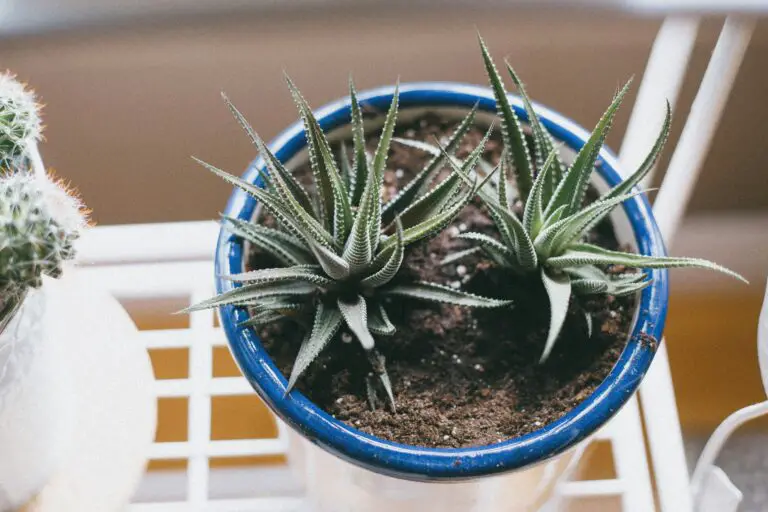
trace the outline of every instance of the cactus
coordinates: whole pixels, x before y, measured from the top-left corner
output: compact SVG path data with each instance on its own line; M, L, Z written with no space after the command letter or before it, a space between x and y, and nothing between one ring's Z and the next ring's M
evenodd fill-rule
M40 140L42 125L38 110L38 105L34 93L27 90L11 73L0 73L0 174L5 174L15 169L27 167L28 152L30 143Z
M0 73L0 332L2 331L21 303L29 289L41 287L43 274L53 277L61 275L63 262L72 259L75 253L73 243L86 223L85 212L79 200L59 181L54 180L46 173L36 145L41 133L41 123L35 96L9 73Z
M51 214L44 190L34 175L19 173L0 179L0 295L4 303L20 301L27 289L41 287L43 274L56 278L61 274L63 261L72 259L74 255L73 243L79 232L64 228Z

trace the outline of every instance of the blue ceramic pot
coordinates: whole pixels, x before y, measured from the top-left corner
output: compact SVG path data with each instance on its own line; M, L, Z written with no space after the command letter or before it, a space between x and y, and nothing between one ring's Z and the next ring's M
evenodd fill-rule
M615 366L602 384L583 402L559 420L522 437L486 446L458 449L438 449L399 444L368 435L333 418L299 392L285 395L287 381L275 365L252 328L242 328L237 325L250 317L245 307L226 306L220 309L221 321L237 363L256 391L278 416L315 444L344 459L379 473L414 480L454 480L474 478L522 468L545 460L574 446L606 423L636 391L654 356L655 348L643 340L646 336L661 339L666 314L668 295L668 276L666 270L648 270L654 284L642 291L633 327L626 346ZM493 96L489 88L455 83L409 83L400 86L401 119L410 111L436 109L461 115L478 102L480 110L491 114L496 111ZM642 254L661 256L666 255L662 239L645 196L639 195L625 202L612 218L620 241L630 243ZM577 151L587 140L589 133L571 121L544 107L538 107L537 111L548 130L568 148ZM244 272L243 241L221 230L215 258L216 276ZM271 147L281 161L288 162L306 146L301 123L297 121L272 142ZM348 128L350 113L349 98L344 98L315 111L319 122L326 132ZM604 148L595 178L595 186L614 186L620 182L616 157ZM256 206L256 200L237 188L230 199L225 214L250 221ZM384 113L392 100L393 87L384 87L359 94L360 101ZM258 166L263 165L260 159L252 164L243 176L246 181L256 182ZM518 97L510 95L516 114L524 121L528 118ZM224 292L234 288L232 282L216 278L218 292Z

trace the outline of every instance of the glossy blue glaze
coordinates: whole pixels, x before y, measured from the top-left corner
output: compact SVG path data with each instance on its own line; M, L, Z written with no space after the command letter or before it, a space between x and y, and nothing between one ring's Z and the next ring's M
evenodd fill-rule
M582 403L559 420L527 435L492 445L460 449L438 449L398 444L370 436L334 419L297 391L285 396L286 380L265 351L253 329L237 327L250 316L245 308L229 306L221 308L220 317L232 351L242 371L261 397L283 420L319 446L351 462L381 473L414 480L452 480L473 478L516 469L537 463L564 451L588 436L610 419L637 389L654 355L654 349L641 339L644 334L661 340L668 299L668 276L666 270L648 270L654 283L642 292L638 317L629 340L616 365L602 384ZM481 110L494 112L495 102L489 88L453 83L411 83L400 86L400 108L449 106L468 109L478 102ZM639 195L623 204L641 253L658 256L666 254L662 240L645 195ZM549 109L539 106L536 110L552 135L576 151L589 136L587 131ZM242 241L221 230L216 253L216 276L244 272ZM270 146L280 160L287 161L305 146L302 125L297 122L276 138ZM324 131L330 130L349 123L349 99L345 98L317 110L317 117ZM250 220L257 202L238 188L232 195L225 211L227 215ZM383 87L360 94L360 101L384 112L391 102L393 87ZM602 164L598 169L610 186L620 182L615 156L605 149L601 152ZM245 173L244 180L254 182L261 162L257 159ZM509 95L518 116L525 120L527 116L518 97ZM216 283L219 293L232 289L234 283L217 278Z

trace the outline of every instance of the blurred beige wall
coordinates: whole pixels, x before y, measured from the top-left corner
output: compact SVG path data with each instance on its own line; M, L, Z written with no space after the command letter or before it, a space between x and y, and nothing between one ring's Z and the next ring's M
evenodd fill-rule
M224 88L264 137L272 137L297 117L281 77L282 68L288 71L314 106L344 95L348 72L353 72L360 88L391 83L399 76L401 80L450 80L483 83L484 75L475 39L475 25L482 31L497 58L509 55L535 98L591 128L621 82L633 74L640 78L660 20L608 13L515 11L417 10L396 11L280 13L197 19L91 30L0 40L0 67L13 70L36 88L46 105L47 141L43 147L46 163L77 186L100 224L214 218L226 202L228 187L191 162L189 155L195 154L229 171L240 172L254 154L250 146L218 97ZM693 210L768 209L765 181L768 153L762 138L768 111L764 95L768 87L768 24L760 23L694 197ZM677 114L683 119L716 38L718 22L712 19L703 26ZM621 113L609 143L617 149L635 94Z

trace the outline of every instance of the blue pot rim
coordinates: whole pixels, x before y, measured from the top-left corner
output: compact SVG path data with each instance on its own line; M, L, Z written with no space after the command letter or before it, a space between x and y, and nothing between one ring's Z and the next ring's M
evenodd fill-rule
M570 448L600 428L626 403L638 387L653 358L656 348L645 340L648 336L661 341L668 301L668 272L662 269L646 269L654 283L641 292L638 315L627 344L613 369L597 389L580 404L558 420L524 436L489 445L466 448L428 448L391 442L364 433L333 418L297 390L285 395L287 381L266 352L254 330L237 326L250 317L245 307L227 306L220 308L220 318L232 352L241 370L259 395L279 417L315 444L348 461L382 474L414 480L454 480L474 478L522 468L541 462ZM489 88L466 84L442 82L422 82L400 84L400 108L437 107L470 108L477 103L482 111L495 112L495 101ZM642 194L626 201L623 205L641 254L660 256L666 254L662 238L646 197ZM539 104L536 108L544 124L554 137L577 151L588 138L589 132L568 119ZM243 245L241 240L222 230L219 237L215 257L215 276L243 272ZM301 123L296 121L271 142L270 147L281 161L288 161L306 145ZM318 121L326 132L349 123L350 98L346 97L315 110ZM237 188L230 198L224 214L250 221L256 205L256 200ZM383 112L388 108L395 88L387 86L359 93L360 101ZM597 170L611 187L621 181L616 156L604 148L600 154L601 164ZM247 182L256 182L258 167L264 163L257 158L242 176ZM528 119L519 97L509 94L513 107L522 120ZM233 283L216 276L216 287L219 293L233 289Z

